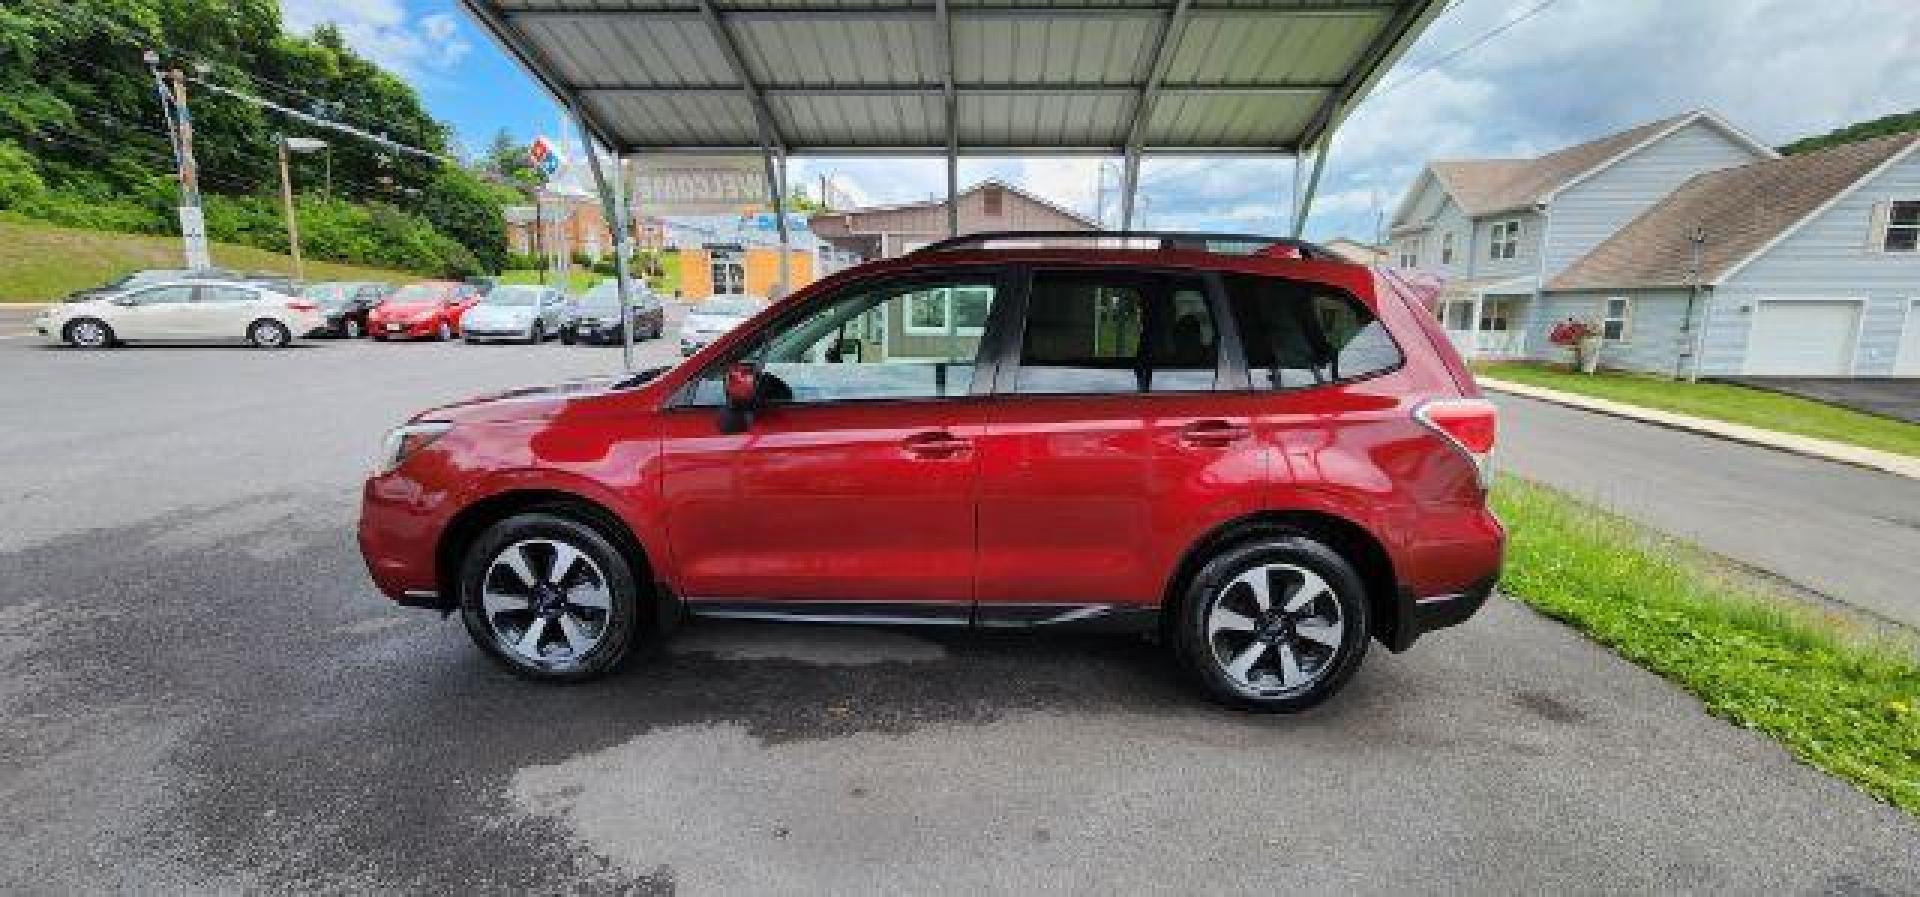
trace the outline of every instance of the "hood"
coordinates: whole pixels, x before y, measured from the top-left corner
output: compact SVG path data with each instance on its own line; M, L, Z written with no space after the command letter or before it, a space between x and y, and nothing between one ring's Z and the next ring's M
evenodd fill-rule
M687 327L700 330L727 330L737 326L748 319L744 316L709 314L704 314L695 312L688 315L684 320Z
M468 309L463 318L464 321L477 323L484 322L493 323L524 324L530 322L534 316L536 309L530 306L506 306L481 304Z
M441 305L436 302L420 302L394 303L388 302L377 308L384 315L406 317L414 317L434 313Z
M548 385L524 387L482 395L427 410L415 416L414 421L445 421L457 424L523 422L549 419L580 403L645 384L671 368L661 367L630 375L591 377Z

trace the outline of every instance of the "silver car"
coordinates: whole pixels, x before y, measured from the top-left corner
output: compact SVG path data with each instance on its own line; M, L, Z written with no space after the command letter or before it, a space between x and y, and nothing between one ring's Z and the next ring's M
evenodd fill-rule
M538 344L558 332L566 314L567 298L560 290L550 287L526 285L504 285L496 287L462 315L460 329L467 343L497 340L512 340Z
M681 354L688 357L766 308L765 300L740 294L717 294L695 303L681 323L679 340Z

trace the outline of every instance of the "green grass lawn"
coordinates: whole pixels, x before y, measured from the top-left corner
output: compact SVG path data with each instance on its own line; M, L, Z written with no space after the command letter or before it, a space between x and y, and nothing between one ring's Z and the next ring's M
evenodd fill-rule
M0 303L51 301L80 288L95 286L134 270L153 268L178 268L184 266L180 240L176 237L129 234L64 228L0 212ZM209 249L214 265L246 271L292 272L291 256L250 247L213 242ZM401 283L422 279L420 275L397 271L309 260L304 265L307 280L379 280Z
M1920 458L1920 425L1853 411L1819 402L1730 384L1690 383L1638 374L1612 372L1589 375L1573 373L1557 367L1527 363L1476 363L1475 372L1494 378L1652 408L1824 439Z
M1702 553L1548 489L1508 477L1497 484L1493 502L1511 533L1502 592L1578 629L1626 658L1668 678L1700 699L1713 715L1771 736L1802 761L1850 781L1872 795L1920 816L1920 667L1914 646L1869 637L1840 618L1821 615L1762 593Z
M577 266L569 269L568 291L576 294L584 292L605 277ZM531 269L510 269L500 274L500 282L504 284L540 284L542 271Z

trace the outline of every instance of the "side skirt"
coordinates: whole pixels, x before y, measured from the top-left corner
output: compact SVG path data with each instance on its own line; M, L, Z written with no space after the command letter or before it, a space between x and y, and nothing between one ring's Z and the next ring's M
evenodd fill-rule
M1151 632L1158 626L1159 608L1092 603L978 604L963 602L775 600L746 600L687 598L682 602L689 616L697 618L872 625L920 625L1002 630L1064 628L1122 632Z

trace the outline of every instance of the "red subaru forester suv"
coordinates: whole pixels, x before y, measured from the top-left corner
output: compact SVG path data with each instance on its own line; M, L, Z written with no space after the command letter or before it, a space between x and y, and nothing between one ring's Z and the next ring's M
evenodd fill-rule
M1004 234L963 237L838 273L792 295L676 367L619 379L519 390L427 411L390 433L378 471L366 482L359 540L377 586L400 603L460 613L474 641L513 672L565 682L603 675L656 644L687 617L991 628L1087 625L1157 632L1206 691L1230 705L1283 712L1312 706L1345 685L1374 639L1399 652L1425 632L1464 621L1486 601L1500 567L1504 532L1485 502L1496 417L1425 305L1432 291L1289 239L1185 234Z

